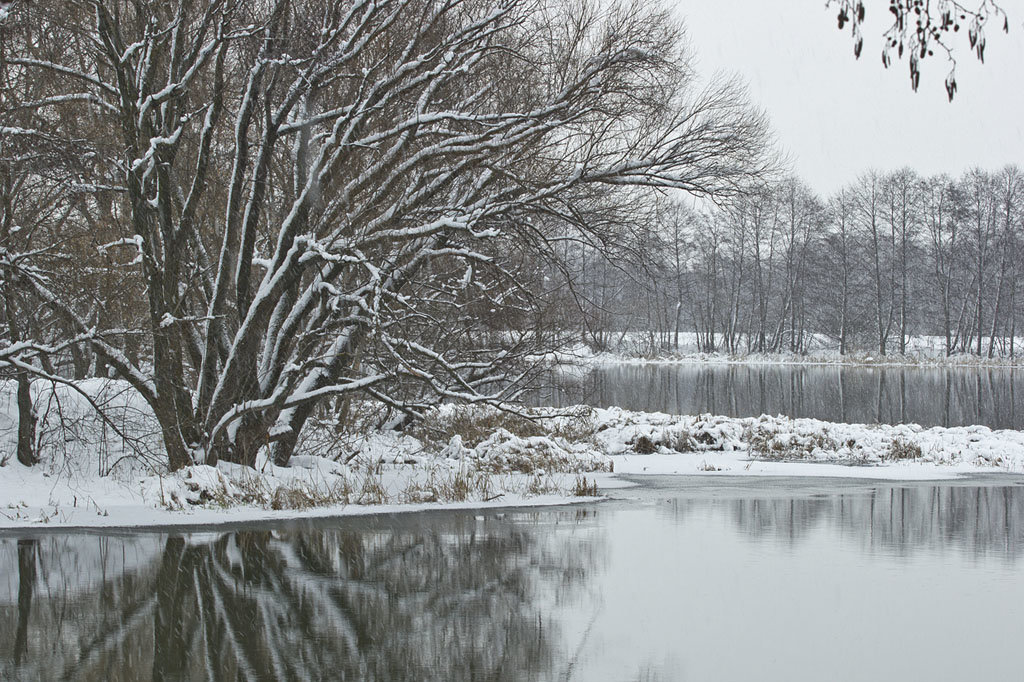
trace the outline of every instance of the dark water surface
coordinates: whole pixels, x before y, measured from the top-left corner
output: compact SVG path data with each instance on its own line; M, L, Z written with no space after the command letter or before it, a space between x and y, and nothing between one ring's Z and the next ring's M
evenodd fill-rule
M555 378L556 387L534 396L536 404L563 406L581 403L601 407L617 406L632 410L665 412L673 414L710 414L743 417L778 414L850 423L916 423L925 426L959 426L979 424L998 429L1024 429L1024 371L1005 368L906 368L752 365L603 365L583 374L560 373Z
M51 680L243 679L386 680L1020 680L1024 625L1024 486L1004 477L1000 483L888 486L836 481L665 480L620 494L633 499L576 507L526 511L413 514L205 533L47 534L0 536L0 679Z

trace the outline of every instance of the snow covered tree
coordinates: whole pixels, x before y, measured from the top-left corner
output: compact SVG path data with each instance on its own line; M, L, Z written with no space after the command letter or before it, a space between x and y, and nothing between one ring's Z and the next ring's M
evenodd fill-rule
M46 93L18 104L38 123L18 135L55 135L82 148L75 186L80 192L61 229L110 232L99 246L106 260L92 269L144 304L113 316L96 315L92 290L54 268L43 270L6 257L2 276L47 310L67 330L61 347L85 348L144 397L159 421L171 468L223 459L251 464L264 446L285 464L315 407L334 397L368 396L415 415L425 398L477 401L506 397L517 376L495 382L536 339L527 315L503 313L528 309L527 255L552 256L551 230L588 232L583 205L636 188L673 188L706 195L726 196L766 167L764 122L733 82L699 88L682 54L680 29L654 4L578 0L269 0L81 1L73 12L56 0L16 4L5 20L32 27L7 48L4 70L47 85ZM142 315L142 333L128 326L134 310Z

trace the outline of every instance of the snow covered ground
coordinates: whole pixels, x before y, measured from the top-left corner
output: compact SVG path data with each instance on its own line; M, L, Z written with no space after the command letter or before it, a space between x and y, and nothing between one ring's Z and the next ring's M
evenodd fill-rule
M179 474L138 481L122 482L107 479L73 482L57 480L17 464L10 464L0 470L0 498L6 502L0 509L0 529L51 528L133 528L217 525L300 518L315 518L422 511L433 509L466 509L553 505L574 502L593 501L594 497L572 497L565 491L575 481L571 475L551 475L545 482L558 492L530 492L531 479L518 475L508 476L509 492L493 498L442 502L328 503L321 506L276 509L261 503L222 502L212 498L201 499L201 491L235 486L238 482L227 465L222 464L212 471L188 469ZM289 484L316 489L320 482L307 480L300 475L285 479L262 476L259 484L276 488ZM386 487L401 490L410 478L419 478L421 472L409 471L390 471L382 478ZM587 478L601 489L616 485L612 474L595 474ZM179 495L182 505L164 504L171 493ZM161 498L161 484L165 497Z
M733 354L723 351L711 353L697 351L696 335L692 333L679 333L677 351L652 353L646 335L639 333L629 333L617 340L610 350L599 352L582 343L548 358L555 363L562 364L685 363L730 364L799 364L972 367L1015 366L1024 364L1019 356L1012 357L1000 351L998 344L992 358L987 357L988 341L983 342L983 356L965 353L945 354L945 339L938 336L920 335L908 337L905 354L901 355L892 348L886 355L864 350L853 350L842 356L836 344L829 338L818 335L809 344L808 353L750 353ZM1016 339L1015 349L1024 349L1024 339Z
M765 415L754 418L733 418L714 416L676 416L657 413L638 413L613 408L594 411L602 428L596 435L602 451L611 455L618 474L757 475L808 476L901 480L935 480L987 472L1024 473L1024 432L1008 430L992 430L985 426L923 428L917 425L881 425L847 424Z
M925 429L915 425L854 425L782 417L732 418L708 415L686 416L579 407L555 412L536 409L519 416L484 407L441 407L424 424L409 431L367 430L340 435L327 429L306 440L305 452L283 468L261 460L256 470L223 462L214 467L196 465L170 474L154 464L152 434L141 411L126 422L142 432L129 446L116 446L110 434L98 437L110 424L92 424L68 394L60 401L66 420L77 425L76 434L93 434L84 443L52 443L43 449L44 461L30 468L14 460L10 428L0 436L0 529L51 526L121 527L231 523L284 518L396 512L428 509L553 504L589 500L600 490L628 484L619 475L814 476L909 480L940 479L985 472L1024 473L1024 432L994 431L982 426ZM119 405L135 405L118 389Z

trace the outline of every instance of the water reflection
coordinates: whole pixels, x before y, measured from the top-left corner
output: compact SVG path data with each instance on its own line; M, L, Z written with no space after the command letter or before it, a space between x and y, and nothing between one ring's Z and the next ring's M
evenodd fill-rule
M1024 565L1024 486L927 485L765 490L741 482L721 491L670 489L657 503L617 502L584 508L527 511L481 517L468 513L371 519L211 534L53 535L0 538L0 664L0 679L50 680L315 679L409 680L821 679L845 652L918 631L913 651L898 646L843 668L845 679L885 678L916 656L934 658L935 670L954 670L975 656L967 646L962 660L946 646L944 617L991 624L985 638L1024 637ZM1016 651L1008 645L975 662L997 679Z
M1024 429L1024 395L1015 388L1019 372L1011 368L898 368L807 366L680 365L610 365L596 368L583 376L560 374L553 380L556 385L533 396L535 403L561 406L582 403L601 407L616 406L634 410L687 414L708 413L738 417L777 414L850 423L916 423L926 426L956 426L980 424L995 428Z
M737 528L755 539L769 538L794 544L823 524L845 537L857 539L866 549L902 554L924 549L933 551L954 550L970 555L989 554L1015 560L1024 552L1024 488L1019 486L977 487L944 486L940 487L911 486L874 489L866 494L823 496L800 499L744 499L729 501L730 514Z
M8 597L0 607L0 638L4 653L0 678L101 680L288 679L414 680L531 679L551 668L558 627L548 620L548 607L590 574L593 553L571 539L554 547L547 536L521 524L485 523L463 516L420 528L366 527L350 530L241 531L214 536L167 536L146 560L105 577L100 583L75 585L75 568L42 581L38 568L74 543L79 556L94 552L98 564L119 540L91 537L3 540L1 557L8 580Z

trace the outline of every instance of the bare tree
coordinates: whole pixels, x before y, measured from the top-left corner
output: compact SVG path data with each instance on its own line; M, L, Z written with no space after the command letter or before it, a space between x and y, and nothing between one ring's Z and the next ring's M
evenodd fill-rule
M835 228L833 235L833 246L831 250L835 255L835 267L838 268L839 276L838 335L840 355L845 355L849 349L851 281L855 264L852 246L853 201L850 191L844 188L833 197L831 204L832 221Z
M933 334L944 338L945 353L1014 354L1019 301L1016 294L1023 200L1018 169L1011 166L996 173L976 170L956 179L944 176L923 179L909 168L884 174L873 171L831 197L826 212L820 199L795 178L774 179L747 191L735 199L690 218L678 203L659 213L661 246L646 252L656 263L627 261L626 271L644 269L650 276L615 279L615 296L602 294L604 325L613 323L621 338L631 332L654 339L666 326L666 315L673 306L688 313L698 351L726 348L733 353L745 341L747 353L802 352L832 337L842 354L863 348L879 353L914 351L909 341ZM666 281L678 282L675 297L665 298ZM641 299L648 308L659 299L663 308L637 313ZM680 348L669 339L660 350Z
M1014 309L1017 274L1017 257L1021 204L1024 191L1024 178L1017 166L1007 166L999 172L995 179L998 220L1001 223L997 240L999 255L995 300L989 334L988 357L993 357L998 326L1005 323L1005 317L1011 318L1008 333L1012 347L1015 330L1015 318Z
M910 294L909 290L911 261L908 257L916 236L919 208L917 204L919 178L909 169L902 169L885 177L885 185L888 220L891 233L894 237L893 252L893 269L898 271L899 311L898 318L900 337L898 348L901 355L906 353L906 342L908 335Z
M138 336L89 314L88 294L68 297L49 276L4 260L5 276L57 314L78 346L85 345L146 399L160 422L171 468L223 458L251 464L259 449L270 444L277 462L287 462L314 407L333 396L365 395L414 414L425 396L474 401L502 398L512 389L496 389L494 377L531 337L478 327L458 344L441 344L446 321L466 319L467 287L500 303L525 289L508 249L550 250L541 216L585 232L578 208L598 190L612 194L633 187L671 188L723 197L766 168L764 123L732 81L699 89L680 50L681 30L656 6L578 2L363 0L248 3L220 0L140 2L85 0L74 13L56 1L16 5L11 15L69 39L44 52L25 41L7 67L51 84L63 115L91 121L79 131L104 158L81 171L85 185L125 190L76 208L94 220L105 212L119 234L103 247L125 257L107 267L128 273L146 301L144 347L132 351ZM512 331L524 322L512 316L501 331Z
M938 293L941 308L942 328L945 339L945 349L947 357L954 352L955 342L952 329L952 316L955 254L958 247L959 223L954 214L952 193L951 189L952 179L946 176L939 176L928 180L923 213L929 237L929 249L935 281L935 289Z

